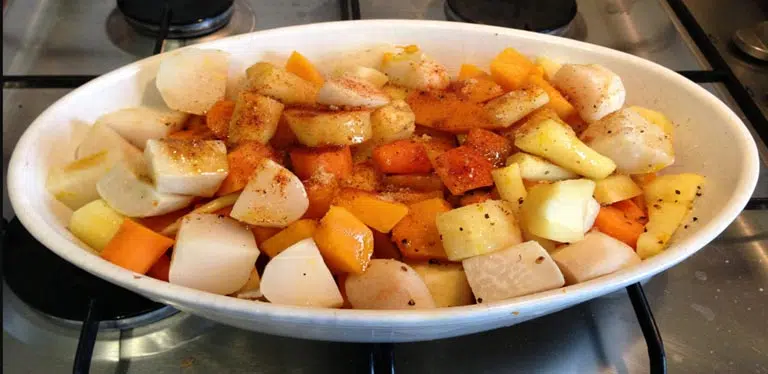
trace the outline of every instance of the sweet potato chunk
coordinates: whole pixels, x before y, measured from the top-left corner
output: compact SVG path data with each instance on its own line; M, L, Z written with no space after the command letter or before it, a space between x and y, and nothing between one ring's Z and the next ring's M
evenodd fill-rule
M491 164L481 153L470 147L465 145L450 150L437 157L435 164L436 172L453 195L460 195L467 191L477 188L491 186L493 183L491 172L493 168Z

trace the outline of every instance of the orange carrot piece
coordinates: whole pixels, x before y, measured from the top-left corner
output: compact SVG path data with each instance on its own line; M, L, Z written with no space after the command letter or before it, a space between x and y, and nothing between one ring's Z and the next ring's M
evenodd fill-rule
M303 217L304 218L320 219L326 214L330 207L332 201L339 190L339 181L331 174L326 173L324 174L317 174L310 179L303 181L309 203L308 208Z
M153 278L164 281L169 282L170 260L170 256L163 254L152 267L148 270L147 275Z
M594 224L594 226L603 233L621 241L629 245L634 248L636 248L638 238L643 233L644 227L642 223L628 218L622 210L613 206L601 207Z
M145 274L174 243L174 240L153 231L130 219L125 219L121 225L118 231L101 253L102 258L124 268L137 273Z
M639 207L632 199L618 201L611 205L619 209L624 213L627 218L638 222L645 225L648 221L647 215L644 210Z
M514 147L513 142L502 136L490 131L482 129L471 129L468 133L464 145L471 147L478 151L495 167L499 167L504 166L507 158L512 154Z
M412 140L399 140L394 142L376 147L373 151L372 155L372 159L377 169L385 173L401 174L420 173L426 173L432 171L432 165L429 159L425 148L422 143Z
M446 260L447 256L443 247L441 238L436 226L436 216L452 209L451 205L444 199L434 198L409 205L409 212L392 230L392 239L399 249L403 257L414 259L439 259Z
M226 139L228 134L230 122L235 108L235 101L225 99L217 102L210 108L206 115L206 123L208 127L218 139Z
M251 176L263 159L268 158L280 163L280 161L273 149L269 145L264 145L258 142L250 141L239 145L227 155L229 167L229 173L220 186L217 195L220 196L241 190L246 186Z
M313 64L304 56L294 50L288 59L285 67L287 71L296 75L307 81L311 82L316 86L322 86L324 81L323 77Z
M455 195L460 195L467 191L474 189L493 185L493 181L491 173L493 166L481 153L470 147L465 145L450 150L438 156L435 162L435 170L451 193Z
M331 147L313 148L303 147L295 148L290 151L290 157L293 167L293 172L301 179L310 179L317 171L323 171L334 175L341 180L351 175L353 169L351 151L349 146Z

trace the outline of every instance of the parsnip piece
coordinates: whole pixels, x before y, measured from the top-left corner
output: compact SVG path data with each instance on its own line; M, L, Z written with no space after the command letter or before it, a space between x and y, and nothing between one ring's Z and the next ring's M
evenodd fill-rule
M522 178L529 181L557 181L577 178L578 174L575 173L556 165L542 158L522 152L518 152L507 158L506 165L518 164Z
M382 88L387 83L389 79L385 74L374 68L357 65L350 66L346 66L338 68L334 71L332 75L334 78L345 77L349 77L366 81L378 88Z
M318 104L341 106L341 107L364 108L374 109L385 105L390 102L390 97L374 85L364 80L348 76L326 80L318 92L317 97Z
M596 200L601 204L612 204L616 202L632 198L643 193L643 191L629 176L621 174L615 174L597 182L594 194Z
M514 209L509 202L498 200L488 200L482 203L468 205L438 215L436 220L437 228L442 238L443 245L448 258L453 261L457 261L474 256L495 251L517 244L522 241L520 229L514 215Z
M262 95L271 97L287 105L301 104L310 105L315 103L318 90L318 87L300 77L270 63L264 62L259 62L249 67L246 71L248 82L248 90L255 92Z
M377 109L371 113L371 126L372 132L371 141L378 144L388 143L398 140L409 138L415 132L415 116L410 107L405 101L400 99L391 101L389 104Z
M250 141L256 141L262 144L267 144L276 132L280 118L284 108L282 103L269 97L250 92L243 92L238 95L228 130L228 141L231 146Z
M589 232L582 240L559 249L552 253L552 257L565 277L567 284L581 283L601 276L609 274L641 262L640 258L629 245L600 232Z
M470 285L478 303L484 303L502 300L558 288L564 286L564 278L557 266L544 248L534 241L529 241L495 252L466 259L462 262Z
M590 148L570 133L564 129L565 125L553 120L546 120L521 130L516 134L515 145L523 151L542 157L556 164L586 177L597 180L605 178L616 169L616 164L609 158L604 156Z
M506 127L510 126L535 110L543 106L549 102L549 97L543 89L537 86L530 86L522 89L511 91L497 98L491 100L485 104L484 108L490 121L495 125L502 127Z
M363 143L372 137L371 120L370 111L330 111L296 108L284 110L284 118L301 143L310 147L351 145Z
M513 162L512 164L503 168L493 170L492 175L495 185L498 190L500 197L511 204L511 208L513 212L518 213L527 194L521 175L519 164Z

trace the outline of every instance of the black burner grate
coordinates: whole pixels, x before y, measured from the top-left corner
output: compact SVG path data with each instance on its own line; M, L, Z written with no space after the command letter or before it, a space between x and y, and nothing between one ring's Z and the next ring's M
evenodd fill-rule
M763 141L768 143L768 121L762 114L753 99L739 82L685 5L681 0L667 0L667 1L714 70L710 71L679 71L680 74L697 83L723 82ZM641 285L637 283L629 286L626 289L647 344L650 364L650 373L655 374L666 373L666 358L661 335ZM74 363L74 373L88 373L91 355L102 314L96 301L81 298L75 302L69 301L80 317L85 319ZM96 76L3 76L3 88L76 88ZM390 343L369 344L370 373L395 373L394 358L394 344ZM8 251L9 247L24 248L36 246L19 239L8 239L25 236L12 233L17 230L25 231L16 220L4 228L4 249L3 270L14 272L14 265L6 264L10 260L15 263L13 250ZM362 18L359 0L340 0L342 20L357 20ZM157 34L155 49L155 53L160 52L170 26L171 13L166 7L160 15L162 26ZM751 198L745 209L768 210L768 198ZM59 262L64 262L46 249L42 251L57 258ZM114 292L129 292L112 286ZM114 306L106 306L111 309L120 310ZM35 241L37 247L42 247Z

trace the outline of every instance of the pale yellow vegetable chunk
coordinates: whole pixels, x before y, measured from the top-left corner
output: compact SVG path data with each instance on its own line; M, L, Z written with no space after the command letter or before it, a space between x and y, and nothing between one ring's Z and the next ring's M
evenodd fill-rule
M642 194L643 190L628 176L619 174L610 176L602 180L597 181L594 194L595 199L601 204L605 205L632 198Z
M573 242L583 239L589 213L595 182L585 179L560 181L550 184L541 184L533 187L528 191L528 195L523 203L520 214L522 223L526 230L533 234L544 238L561 242Z
M578 178L578 174L572 172L554 164L540 157L531 155L523 152L518 152L509 157L506 161L506 165L519 164L521 177L526 180L533 181L555 181Z
M564 286L564 277L548 253L537 242L529 241L506 249L491 253L466 259L463 263L467 278L478 303L492 302L554 289Z
M544 158L556 164L586 177L597 180L605 178L616 169L616 164L610 159L594 151L565 129L566 125L553 120L546 120L526 128L521 128L515 136L515 145L524 151Z
M538 56L535 61L535 63L543 68L545 77L549 82L553 79L557 72L562 66L561 64L545 56Z
M458 261L466 258L499 250L522 242L521 233L514 214L514 210L510 202L498 200L488 200L482 203L472 204L443 213L437 216L436 223L448 258L453 261Z
M515 213L519 212L521 206L527 194L523 181L521 177L520 168L518 164L514 163L503 168L492 170L492 178L501 198L511 204L511 207Z
M688 207L686 203L663 202L649 204L649 221L645 227L645 232L640 235L637 242L637 253L642 259L646 259L662 252L665 248L669 240L681 224L688 211Z
M294 74L289 72L282 68L266 62L259 62L249 67L246 71L249 86L248 90L276 99L285 104L314 104L318 93L318 87L311 83Z
M457 263L420 262L409 264L419 275L427 286L432 296L437 307L446 307L468 305L473 303L474 298L462 265Z
M672 121L668 119L665 115L657 111L638 106L631 106L627 108L636 112L646 119L646 120L662 129L665 133L671 137L674 131L674 125Z
M661 200L664 202L674 202L690 204L695 199L697 194L700 194L706 178L698 174L688 173L668 175L659 176L643 187L648 204L652 204Z
M107 244L118 231L125 217L110 207L103 200L99 199L87 204L76 210L71 216L68 229L77 237L97 252L101 252Z

